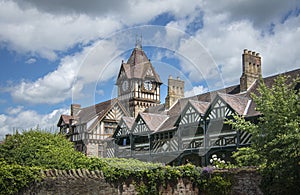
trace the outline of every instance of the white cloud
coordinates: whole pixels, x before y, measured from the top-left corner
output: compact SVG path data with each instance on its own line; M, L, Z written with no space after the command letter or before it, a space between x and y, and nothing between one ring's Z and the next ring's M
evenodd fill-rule
M18 106L16 107L11 107L7 108L7 113L10 115L14 115L19 113L23 110L24 106Z
M59 118L61 114L67 114L69 113L69 109L62 108L60 109L56 109L49 113L45 114L40 114L33 110L26 110L21 106L19 106L15 108L10 108L11 112L7 114L0 114L0 140L2 137L3 139L6 134L12 134L14 130L24 130L32 128L39 126L39 128L49 130L53 130L53 131L57 129L56 125Z
M247 20L254 24L255 28L263 28L271 23L277 23L283 20L284 17L292 11L294 11L299 8L300 2L296 0L291 0L287 2L280 0L267 0L263 1L259 0L254 0L250 1L244 0L239 1L233 0L228 0L226 1L219 2L213 1L204 1L202 8L209 12L209 16L216 15L222 13L226 13L228 22L234 22L243 20Z
M187 91L186 90L184 94L185 96L186 97L190 97L204 93L208 92L208 88L205 87L201 85L197 86L194 86L191 90Z
M280 1L273 3L240 1L236 3L213 3L209 1L192 1L188 3L179 0L173 1L127 1L114 5L114 2L95 1L92 7L81 1L71 2L65 1L55 4L42 1L26 0L28 1L0 1L0 42L12 50L37 54L49 59L56 59L58 52L67 50L77 44L81 45L82 51L62 58L57 69L34 81L23 80L9 89L14 100L25 102L53 104L64 101L72 96L80 98L86 95L86 85L103 82L115 77L120 65L122 52L132 48L134 41L133 33L142 31L145 45L163 47L181 56L180 63L181 71L185 73L189 81L206 81L210 90L215 88L238 83L241 72L241 55L244 48L260 52L263 58L263 74L267 75L296 68L299 63L296 52L300 49L300 44L295 44L295 40L299 40L299 30L300 16L291 15L284 23L281 22L284 15L295 8L295 1L284 3ZM169 12L176 20L171 22L164 27L155 27L134 28L117 31L125 26L129 27L149 22L161 14ZM197 30L192 36L183 32L195 21L193 20L203 13L203 28ZM274 23L274 34L269 34L266 30L270 23ZM94 40L108 35L111 37L98 42ZM266 12L267 7L272 11ZM157 59L162 58L158 54Z
M32 64L36 62L36 59L34 58L30 58L24 62L27 64Z
M192 12L196 8L200 1L194 0L188 3L179 0L173 1L124 1L120 2L92 1L93 4L80 1L57 1L57 3L42 1L25 1L1 1L0 4L0 44L5 45L10 49L22 53L28 53L35 54L53 60L57 58L57 52L67 50L78 44L86 44L99 38L107 37L121 29L125 26L129 27L133 25L144 24L155 18L162 13L169 12L178 18L184 17Z
M9 88L9 90L13 98L18 102L27 102L35 104L45 103L50 104L58 103L71 98L77 99L85 96L86 95L94 95L95 91L89 91L93 94L82 94L86 85L92 84L96 87L96 82L104 82L116 76L122 59L118 56L119 52L116 45L114 45L113 41L105 40L97 42L90 46L84 48L82 52L67 56L62 59L59 66L55 71L51 72L35 81L26 81L24 80L17 84Z
M1 20L0 25L0 43L6 45L10 50L14 50L21 53L27 53L36 54L42 57L53 60L57 58L57 51L65 51L77 44L85 44L99 37L107 36L110 33L117 30L121 27L119 22L109 17L104 17L100 18L96 17L92 18L84 14L77 14L57 15L41 12L34 7L29 7L26 9L21 9L17 4L12 1L0 1L0 16Z
M275 3L255 1L251 2L246 1L219 3L217 4L213 1L206 1L200 6L204 12L203 19L203 28L194 33L194 37L190 37L181 41L178 50L189 60L194 62L191 64L185 64L183 60L181 63L182 68L192 81L206 81L210 90L234 84L238 84L242 69L242 53L245 48L261 53L263 66L263 76L298 68L300 61L296 52L299 51L299 44L295 44L295 40L299 40L300 32L299 28L300 16L295 13L296 8L300 6L299 2L293 1L289 3L278 1ZM179 27L185 30L192 20L184 18L178 21L172 21L167 26ZM270 24L274 26L270 34ZM210 54L212 60L216 63L212 63L209 58ZM266 11L267 8L272 11ZM286 20L282 22L285 16ZM200 44L196 44L198 40ZM289 17L286 17L289 12ZM249 9L246 11L242 10Z

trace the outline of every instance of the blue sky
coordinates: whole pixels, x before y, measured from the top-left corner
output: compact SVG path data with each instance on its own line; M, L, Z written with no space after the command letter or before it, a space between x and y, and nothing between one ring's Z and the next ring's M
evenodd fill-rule
M62 0L45 1L31 0L0 0L0 62L2 70L0 74L0 138L17 128L24 129L38 126L48 129L55 128L60 114L68 114L70 103L79 103L83 106L88 106L117 96L114 84L122 59L126 61L135 45L136 35L142 34L143 40L143 48L163 81L161 100L164 101L168 75L178 76L185 81L186 95L192 95L227 86L238 84L241 73L241 54L245 48L259 52L262 57L263 77L299 68L300 34L300 0L285 1L277 0L208 1L196 0L183 1L179 0L151 1L142 0L124 1L100 1L96 0L84 1L76 0L72 1Z

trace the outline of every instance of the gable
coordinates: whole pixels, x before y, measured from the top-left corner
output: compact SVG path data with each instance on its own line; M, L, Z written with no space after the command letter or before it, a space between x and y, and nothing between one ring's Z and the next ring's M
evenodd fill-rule
M154 76L153 71L151 67L150 66L146 72L146 75L144 76L148 76L153 77Z
M129 64L125 64L123 62L119 71L118 77L117 78L117 82L115 83L119 84L122 80L125 80L129 78L131 76L127 74L129 73L127 72L130 72L128 68L129 68L128 65Z
M113 107L109 110L104 118L105 119L109 120L120 121L123 115L124 116L126 115L123 110L117 102Z
M126 77L126 74L124 68L122 68L120 72L119 77L119 78L123 79L122 78Z
M138 119L135 125L134 126L133 130L131 131L135 134L140 133L145 133L150 131L148 127L144 121L141 117L138 117Z
M124 121L122 120L119 124L116 130L116 131L113 136L114 137L126 136L130 134L130 130Z
M123 116L127 116L128 114L122 106L117 99L115 99L111 101L106 105L102 107L101 108L103 109L100 113L99 111L99 115L94 118L92 118L87 122L90 123L90 124L87 129L90 130L94 129L95 128L99 125L101 121L104 121L114 123L118 123L121 119ZM96 108L99 109L101 109L100 108Z
M211 105L210 109L208 109L208 112L206 114L208 120L221 119L223 119L230 116L234 113L234 110L230 107L229 107L227 103L219 97L217 96L216 98Z
M189 102L186 106L186 107L183 111L179 120L179 125L182 125L194 123L198 123L202 120L201 115Z

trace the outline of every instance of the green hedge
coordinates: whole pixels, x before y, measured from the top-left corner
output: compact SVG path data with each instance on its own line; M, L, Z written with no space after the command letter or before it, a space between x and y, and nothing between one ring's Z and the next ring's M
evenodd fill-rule
M8 164L4 162L6 161L1 161L0 164L0 194L7 195L11 194L15 194L21 189L27 187L32 183L36 181L40 181L41 177L40 173L41 169L40 168L24 166L19 165L15 164Z
M216 192L224 192L230 185L230 181L224 177L215 178L209 174L210 170L203 170L190 164L176 167L167 166L157 163L147 163L132 159L106 158L88 158L81 153L75 150L73 144L67 140L64 136L37 129L26 131L7 137L0 146L0 181L2 194L13 194L26 187L36 180L41 180L40 170L56 169L63 170L77 169L100 170L102 171L107 181L117 185L128 181L136 184L136 189L142 194L158 194L159 188L164 187L166 183L172 183L176 184L179 178L187 178L196 186L203 191L212 192L212 194ZM214 185L220 183L217 189L210 190Z

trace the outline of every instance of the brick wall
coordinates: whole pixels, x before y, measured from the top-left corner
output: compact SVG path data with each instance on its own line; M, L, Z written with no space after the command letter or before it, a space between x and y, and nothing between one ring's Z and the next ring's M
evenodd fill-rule
M124 184L111 184L106 182L101 171L75 170L64 171L56 170L42 171L44 177L42 181L33 184L28 188L18 194L29 195L33 194L38 195L54 195L58 194L63 195L80 195L102 195L115 194L130 195L137 194L134 185L130 183ZM216 172L224 174L231 174L233 177L233 184L231 194L238 195L258 195L262 194L258 186L261 178L259 174L253 169L236 169L234 170L221 170ZM199 194L197 189L189 180L179 179L177 184L174 185L170 184L160 188L160 194L167 195L171 194L192 195Z

